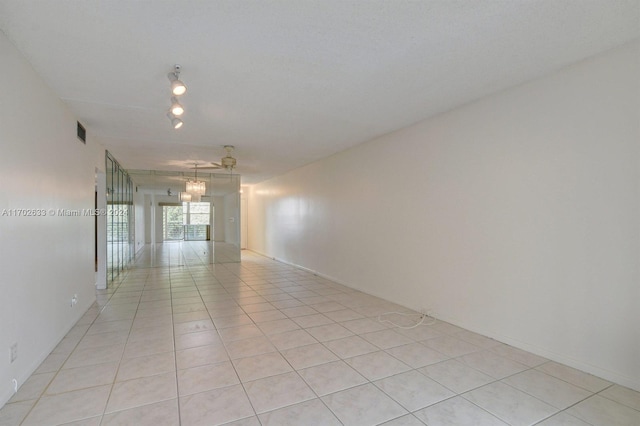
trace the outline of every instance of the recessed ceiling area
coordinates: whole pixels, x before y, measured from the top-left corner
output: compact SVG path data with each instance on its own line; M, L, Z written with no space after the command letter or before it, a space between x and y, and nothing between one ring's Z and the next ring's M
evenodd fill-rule
M219 162L225 154L224 145L234 145L243 184L256 183L485 96L550 73L562 67L640 37L638 0L441 1L316 0L303 2L249 1L200 1L0 0L0 28L19 49L42 77L87 128L88 138L96 137L126 169L188 171L193 163ZM165 116L170 106L170 82L167 77L176 63L182 65L180 78L190 89L179 101L185 108L183 128L174 130Z

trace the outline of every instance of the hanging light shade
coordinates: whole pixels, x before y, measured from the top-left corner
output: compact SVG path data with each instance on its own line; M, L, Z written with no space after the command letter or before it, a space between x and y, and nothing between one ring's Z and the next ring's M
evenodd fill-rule
M186 192L190 193L192 195L204 195L206 191L206 186L204 181L200 181L194 180L196 181L190 181L186 182Z
M194 181L186 181L186 192L190 193L192 196L200 196L205 195L206 191L206 185L204 181L198 181L197 178L197 162L195 165L195 177Z
M187 192L180 192L179 195L179 200L182 202L191 202L192 200L192 194L191 194Z

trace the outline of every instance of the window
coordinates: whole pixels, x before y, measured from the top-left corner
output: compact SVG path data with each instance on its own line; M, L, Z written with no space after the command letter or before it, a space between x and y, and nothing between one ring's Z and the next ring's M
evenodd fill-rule
M163 236L165 241L176 240L205 240L209 239L210 210L210 202L197 202L185 203L180 204L168 205L163 205Z
M185 218L184 224L197 225L210 225L210 202L192 202L190 203L183 203L183 210Z
M184 236L183 235L184 230L183 223L183 206L177 205L165 205L163 208L163 240L182 240Z

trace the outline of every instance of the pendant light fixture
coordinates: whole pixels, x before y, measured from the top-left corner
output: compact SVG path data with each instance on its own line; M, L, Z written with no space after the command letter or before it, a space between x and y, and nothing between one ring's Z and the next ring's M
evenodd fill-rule
M205 191L205 182L201 181L188 181L186 184L186 192L190 193L192 196L195 195L204 195Z
M186 181L186 192L187 192L193 196L200 196L205 195L206 189L206 185L204 181L197 181L197 162L195 165L195 181Z

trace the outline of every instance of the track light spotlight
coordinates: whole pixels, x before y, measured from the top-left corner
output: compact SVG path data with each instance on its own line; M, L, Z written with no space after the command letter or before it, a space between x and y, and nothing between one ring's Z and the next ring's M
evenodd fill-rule
M174 128L174 129L178 129L182 127L183 126L183 122L181 119L177 118L173 118L171 121L172 125Z
M171 123L174 129L178 129L182 127L183 126L183 122L180 118L176 117L175 116L170 110L167 114L168 117L171 121Z
M168 74L168 77L171 82L171 89L173 94L177 96L183 95L186 92L187 88L183 82L179 80L179 76L181 68L177 63L174 67L174 71Z
M175 116L180 116L184 113L184 109L182 105L178 102L177 98L173 97L171 99L172 104L170 109L171 113Z
M182 95L186 92L187 88L186 89L186 85L179 80L176 80L172 82L172 93L177 96Z

